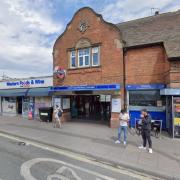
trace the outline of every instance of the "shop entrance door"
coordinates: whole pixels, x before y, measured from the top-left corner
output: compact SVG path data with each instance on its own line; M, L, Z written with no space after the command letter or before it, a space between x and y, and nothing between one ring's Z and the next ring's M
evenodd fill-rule
M17 97L17 112L18 114L22 114L22 97Z
M109 122L110 118L110 102L101 102L100 97L99 95L89 95L91 96L85 95L78 95L76 96L72 96L71 99L71 117L75 119L80 119L84 121L104 122Z

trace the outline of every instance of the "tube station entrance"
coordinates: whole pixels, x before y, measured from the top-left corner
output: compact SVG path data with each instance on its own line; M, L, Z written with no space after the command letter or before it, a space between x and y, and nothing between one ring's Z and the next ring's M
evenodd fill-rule
M110 122L111 114L111 108L110 99L110 95L73 95L75 96L71 96L71 118L75 120L87 121L88 122L90 121L102 123L108 123Z

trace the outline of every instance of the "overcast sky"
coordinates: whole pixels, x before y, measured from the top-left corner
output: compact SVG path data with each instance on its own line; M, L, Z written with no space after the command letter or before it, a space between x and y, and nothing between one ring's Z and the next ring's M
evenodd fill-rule
M102 14L105 20L115 23L121 22L151 15L151 8L159 8L160 13L171 11L175 11L180 9L180 0L0 0L0 77L4 73L11 77L26 77L52 75L52 47L55 40L64 30L67 24L71 19L74 13L81 7L88 6L94 9L98 13Z

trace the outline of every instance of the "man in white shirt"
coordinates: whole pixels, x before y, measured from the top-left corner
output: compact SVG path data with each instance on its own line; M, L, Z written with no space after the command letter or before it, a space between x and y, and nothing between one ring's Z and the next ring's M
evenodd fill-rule
M123 130L124 132L124 145L126 145L127 133L127 129L128 123L130 118L128 113L123 109L122 111L121 109L121 112L119 116L120 124L119 128L118 129L118 140L114 143L118 144L121 143L121 134Z

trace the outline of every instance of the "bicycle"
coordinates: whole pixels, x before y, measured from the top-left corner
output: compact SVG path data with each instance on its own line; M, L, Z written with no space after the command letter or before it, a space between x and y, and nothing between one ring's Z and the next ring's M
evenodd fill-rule
M142 128L141 119L135 119L135 131L138 136L140 136L142 131Z
M130 123L128 123L127 129L130 134L134 136L136 133L135 128L132 127Z
M151 124L151 131L154 132L155 137L158 138L160 137L160 123L155 121L152 121Z

